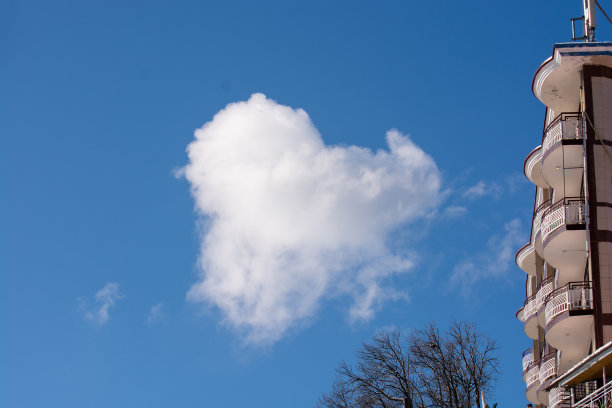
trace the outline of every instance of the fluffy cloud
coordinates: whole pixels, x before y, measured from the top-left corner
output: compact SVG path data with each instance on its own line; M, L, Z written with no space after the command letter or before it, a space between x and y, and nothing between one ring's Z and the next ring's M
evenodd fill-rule
M102 325L108 321L110 317L109 312L115 305L116 301L124 297L124 296L119 293L119 285L115 282L110 282L105 284L103 288L98 291L95 296L95 306L93 310L87 307L86 302L82 299L80 299L81 307L84 313L85 318L98 324L98 325Z
M388 243L389 234L399 226L423 216L438 204L440 185L440 176L435 162L406 136L393 129L385 136L389 150L372 151L358 146L327 146L305 111L280 105L261 94L254 94L248 101L230 104L195 133L195 140L188 146L189 164L182 170L189 181L196 206L204 221L200 257L201 279L188 291L188 299L218 306L229 324L245 334L247 341L264 344L276 341L290 328L312 317L326 295L348 294L353 300L349 313L352 320L370 318L384 298L401 298L404 294L382 287L384 279L408 270L414 262L404 255L395 253Z

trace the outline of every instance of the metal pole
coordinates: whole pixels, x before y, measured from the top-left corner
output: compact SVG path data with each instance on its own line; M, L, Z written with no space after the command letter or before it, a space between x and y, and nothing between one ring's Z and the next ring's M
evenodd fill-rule
M608 393L610 392L606 389L606 368L604 365L602 371L603 375L603 384L602 388L604 395L604 406L607 407L608 407L609 397Z

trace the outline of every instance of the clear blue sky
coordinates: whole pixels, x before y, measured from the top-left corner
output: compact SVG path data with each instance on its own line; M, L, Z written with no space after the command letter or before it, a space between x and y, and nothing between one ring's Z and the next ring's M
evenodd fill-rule
M5 0L0 7L0 232L0 406L9 407L311 407L333 381L334 368L380 328L397 327L406 331L433 322L444 329L453 318L471 321L498 342L502 373L492 399L502 407L525 406L520 357L529 343L514 315L523 303L525 274L514 265L514 252L528 241L534 188L522 175L523 160L540 139L545 108L531 94L532 75L557 42L567 42L571 36L569 18L581 15L580 1L400 1L368 2L292 1L54 2ZM244 262L272 262L275 279L262 279L260 287L244 286L230 302L210 284L199 301L186 293L213 272L199 268L202 241L212 226L225 227L221 242L231 246L254 232L274 231L275 213L287 210L283 203L273 199L274 212L251 211L254 228L233 234L234 229L198 213L190 188L195 181L180 177L194 133L229 103L248 100L253 93L262 93L280 105L304 109L323 140L322 154L336 149L354 159L350 146L387 151L386 132L395 128L426 153L438 169L440 183L431 200L419 192L428 185L421 181L411 193L402 190L401 177L391 183L390 200L363 207L362 218L353 214L350 202L332 207L354 225L374 219L352 251L338 252L306 240L284 252L268 252ZM309 283L314 270L330 282L313 298L311 290L290 295L309 303L301 315L268 285L279 280L296 289L295 275ZM412 198L410 213L394 216L385 229L377 229L396 196ZM202 252L217 263L220 278L244 259L220 257L213 242ZM401 160L391 156L379 163L366 151L364 165L388 170L387 177L400 174ZM259 291L271 294L273 308L257 316L247 298ZM406 272L384 277L380 273L397 256L410 264ZM317 183L357 167L351 160L316 177ZM379 274L362 286L352 287L342 280L363 279L364 263ZM353 260L372 230L377 233L373 253ZM367 288L379 288L375 301L353 318ZM252 182L238 178L223 183L235 197ZM287 303L290 316L282 323L266 321ZM612 40L611 27L600 17L599 40ZM294 257L290 267L279 267L273 254ZM203 183L202 200L222 194ZM303 224L326 227L308 218L314 214L306 210ZM220 134L237 124L232 115ZM221 166L212 181L232 170ZM213 212L238 203L213 204ZM230 220L242 219L243 213L228 212ZM257 189L255 197L277 197ZM263 141L253 154L269 150ZM292 238L272 237L276 244ZM611 11L612 2L600 2Z

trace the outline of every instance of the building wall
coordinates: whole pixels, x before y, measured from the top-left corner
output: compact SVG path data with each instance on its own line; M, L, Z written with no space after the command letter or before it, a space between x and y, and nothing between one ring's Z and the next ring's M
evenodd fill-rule
M587 171L589 189L590 230L589 234L591 253L591 272L595 283L594 287L600 298L595 300L599 306L595 316L595 330L596 342L595 347L600 347L607 342L612 340L612 276L611 272L612 258L612 68L601 66L584 66L584 95L585 111L587 115L587 150L588 154Z

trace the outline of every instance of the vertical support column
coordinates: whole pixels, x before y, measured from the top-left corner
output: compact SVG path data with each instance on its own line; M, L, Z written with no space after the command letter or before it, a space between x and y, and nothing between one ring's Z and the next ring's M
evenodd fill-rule
M586 202L588 207L587 230L589 247L588 254L589 252L588 266L590 271L593 290L595 341L595 348L600 348L603 344L603 329L601 299L599 256L597 233L597 191L595 171L594 148L594 143L595 137L593 129L587 119L585 128L584 141L585 166ZM584 99L583 103L584 113L593 121L594 114L593 109L592 66L584 66L582 72L583 93Z

